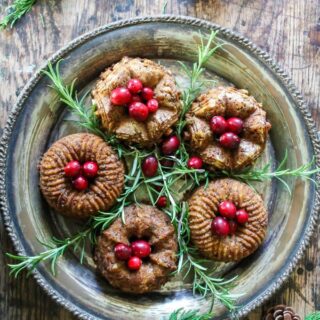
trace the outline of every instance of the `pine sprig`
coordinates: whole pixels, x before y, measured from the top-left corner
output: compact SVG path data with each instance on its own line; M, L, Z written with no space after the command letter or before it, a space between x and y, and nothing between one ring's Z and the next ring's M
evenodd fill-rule
M38 0L15 0L13 4L6 9L8 13L3 19L0 23L0 30L2 30L8 27L9 26L12 28L15 23L23 16L30 11L33 6L36 2Z
M212 313L200 313L199 310L184 310L183 308L179 308L181 309L176 310L170 315L168 320L208 320L212 319L213 315Z
M28 270L27 275L30 275L40 262L50 261L51 265L51 271L54 276L56 273L56 265L57 261L65 252L69 248L73 248L73 252L80 252L80 262L82 263L84 256L86 240L91 232L91 228L88 228L83 231L79 233L72 237L67 238L62 240L53 237L49 243L40 242L49 249L37 255L33 256L28 256L14 255L9 253L5 254L10 258L19 262L15 263L9 264L8 265L10 269L10 273L16 277L24 270Z

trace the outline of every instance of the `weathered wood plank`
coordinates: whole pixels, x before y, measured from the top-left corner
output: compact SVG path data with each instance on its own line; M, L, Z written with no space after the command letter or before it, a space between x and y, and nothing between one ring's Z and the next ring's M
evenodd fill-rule
M201 0L168 0L167 13L196 16L228 27L246 36L272 55L293 79L304 95L315 120L320 120L320 96L318 92L320 85L320 20L320 0ZM39 0L32 12L18 23L15 29L0 33L0 128L3 128L9 113L17 98L18 93L33 73L50 55L77 36L109 22L141 15L161 14L162 1L154 0L123 0L119 1L65 0ZM1 225L0 230L1 251L0 263L0 318L4 320L22 320L27 319L38 320L55 319L64 320L75 319L69 313L52 302L36 284L34 280L23 277L17 280L10 278L4 265L8 262L3 253L13 250L10 242ZM260 319L268 306L282 302L291 305L302 315L320 307L320 292L319 229L304 257L284 287L266 304L252 313L247 319ZM11 0L0 0L0 15L3 15L4 8Z

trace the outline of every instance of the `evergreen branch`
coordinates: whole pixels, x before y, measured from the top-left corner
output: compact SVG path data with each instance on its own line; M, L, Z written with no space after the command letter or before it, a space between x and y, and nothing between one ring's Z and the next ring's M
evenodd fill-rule
M213 315L212 313L207 313L203 314L199 313L199 310L184 310L183 308L179 308L181 309L176 310L172 313L170 315L168 320L208 320L212 319Z
M8 27L9 26L12 28L15 23L23 16L30 11L33 6L36 2L38 0L15 0L13 4L6 9L8 13L3 19L0 23L0 30L2 30Z
M29 276L39 263L45 261L50 261L51 265L51 271L54 276L56 273L56 265L58 258L62 256L65 252L67 248L73 248L74 252L80 252L80 262L82 263L84 255L86 240L89 235L91 231L91 228L88 228L83 231L79 233L72 237L61 240L53 237L49 243L40 242L49 249L37 255L33 256L28 256L14 255L9 253L5 254L10 258L17 261L17 263L8 264L10 271L10 275L14 275L16 277L24 270L28 270L27 276Z

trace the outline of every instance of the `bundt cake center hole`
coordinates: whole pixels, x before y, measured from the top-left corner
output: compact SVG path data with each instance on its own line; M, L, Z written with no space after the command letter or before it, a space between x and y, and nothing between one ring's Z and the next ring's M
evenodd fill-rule
M129 242L132 243L136 241L141 240L145 241L149 243L150 239L150 237L148 236L137 237L136 235L133 235L129 237Z

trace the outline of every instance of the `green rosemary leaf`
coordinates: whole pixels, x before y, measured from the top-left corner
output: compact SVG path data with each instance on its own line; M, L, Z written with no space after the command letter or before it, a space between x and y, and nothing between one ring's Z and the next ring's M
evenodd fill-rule
M203 84L199 80L200 76L202 75L205 70L204 66L212 56L213 56L217 49L221 47L221 43L217 45L212 48L216 36L219 31L212 31L205 45L204 42L203 37L200 33L200 40L201 44L198 48L198 62L194 63L191 71L183 62L179 62L179 63L189 80L189 85L187 89L182 92L182 109L177 127L177 133L180 138L186 123L184 122L185 116L189 109L190 109L191 105L200 92Z
M67 248L76 246L82 242L84 248L85 240L89 235L91 231L91 228L88 228L83 231L77 234L72 237L67 238L63 240L58 240L58 241L54 238L50 239L52 243L56 243L56 247L52 247L52 244L45 244L46 247L49 247L49 249L37 255L33 256L27 256L15 255L8 253L6 255L13 260L19 261L16 263L8 264L10 271L10 275L14 275L16 277L24 270L28 270L27 275L29 276L39 263L47 260L51 261L50 267L53 274L55 275L56 270L55 269L58 258L63 255Z
M272 171L270 170L271 166L270 162L261 169L254 169L250 168L243 171L239 173L233 172L222 171L222 174L232 178L239 179L248 183L251 181L257 181L261 182L275 178L281 182L290 194L291 192L290 185L283 179L289 177L293 177L308 180L316 184L318 183L311 177L315 174L320 172L320 168L313 168L315 160L314 159L308 163L294 169L284 168L287 160L287 151L284 157L276 169L277 170Z
M166 14L167 10L168 1L166 1L168 0L164 1L162 8L162 14Z
M208 320L212 319L213 315L212 313L204 313L202 314L198 311L200 310L185 310L181 308L177 310L176 310L170 315L168 320Z
M61 60L56 63L55 69L50 62L48 65L48 70L44 70L43 72L52 82L52 86L58 94L61 102L65 104L73 113L79 117L78 124L93 133L103 137L107 141L113 142L113 137L109 137L103 132L99 128L99 122L94 113L95 105L88 108L84 105L85 95L79 100L76 93L75 89L75 85L76 79L72 81L70 85L66 85L62 79L60 73L60 64L62 60Z
M31 10L32 6L36 3L36 0L15 0L12 5L7 8L8 13L3 19L0 23L0 30L2 30L8 27L9 26L12 28L15 23L24 15Z
M204 297L210 297L212 300L212 307L214 299L218 299L222 303L231 311L236 309L235 301L239 298L239 295L233 294L229 291L235 286L236 277L229 279L218 278L212 276L215 271L215 267L207 267L206 265L209 261L198 256L197 252L194 247L190 247L190 231L188 223L188 208L187 203L183 203L180 207L179 215L178 234L179 252L178 257L179 257L177 273L183 273L186 278L189 274L193 276L193 294L197 293Z
M316 311L318 312L315 312L306 316L305 319L306 320L320 320L320 311Z

